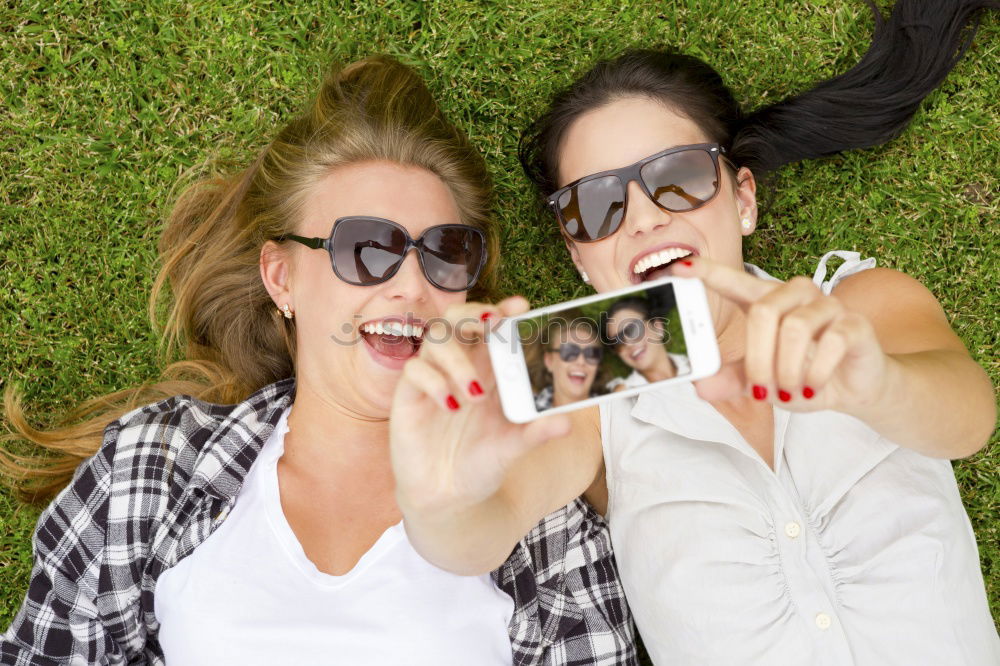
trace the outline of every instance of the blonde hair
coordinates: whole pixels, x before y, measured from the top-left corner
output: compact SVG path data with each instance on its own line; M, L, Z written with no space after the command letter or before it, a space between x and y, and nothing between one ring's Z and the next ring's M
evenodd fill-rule
M470 299L492 298L498 242L491 218L491 190L484 160L460 130L446 120L420 76L414 70L387 56L375 56L329 72L311 106L282 129L248 168L236 174L205 179L189 187L178 199L159 240L159 270L150 295L148 314L160 337L160 350L167 359L183 348L183 360L169 363L157 380L87 400L63 418L63 426L48 431L33 428L27 423L17 390L9 384L4 393L5 416L13 431L0 441L27 440L43 450L39 455L22 455L0 446L0 480L26 502L48 501L69 482L78 464L100 449L106 425L139 406L181 394L216 403L234 404L267 385L295 374L295 323L281 316L259 278L259 256L266 240L295 231L302 206L312 186L333 168L357 162L381 160L422 167L439 176L452 193L464 222L486 232L489 258ZM168 308L162 330L156 322L161 304Z

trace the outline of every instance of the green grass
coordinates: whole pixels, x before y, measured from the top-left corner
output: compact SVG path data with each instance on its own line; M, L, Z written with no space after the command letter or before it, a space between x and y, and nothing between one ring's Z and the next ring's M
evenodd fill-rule
M503 289L542 304L584 294L551 222L541 223L514 155L518 132L554 91L595 59L633 45L671 44L714 64L746 105L759 106L847 68L865 49L873 22L862 0L622 2L618 0L383 2L229 2L26 0L0 5L0 216L0 366L3 378L23 386L36 424L49 424L70 405L95 394L129 386L157 374L155 343L145 318L158 232L178 176L215 158L245 164L280 122L309 98L327 61L387 51L418 67L444 107L482 149L495 176L503 235ZM979 362L1000 382L998 268L1000 201L1000 56L1000 23L994 15L984 22L972 51L923 107L904 136L883 148L785 168L774 181L772 207L746 249L748 258L779 277L809 272L826 249L856 249L921 280L940 298L956 329ZM1000 615L1000 455L993 447L954 466L979 544L993 614ZM0 494L0 628L5 628L21 603L30 568L30 535L38 512Z

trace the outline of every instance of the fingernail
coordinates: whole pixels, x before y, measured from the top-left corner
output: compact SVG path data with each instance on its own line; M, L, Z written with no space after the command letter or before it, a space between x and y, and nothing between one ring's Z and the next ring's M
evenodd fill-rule
M471 395L476 396L483 394L483 390L478 381L473 380L469 386L469 391Z
M487 312L482 313L481 318L480 316L481 321L485 322L490 319L493 315L491 312L487 311Z
M689 267L693 265L693 263L689 260L682 259L678 262L684 265Z
M449 395L446 400L446 405L450 410L454 411L459 409L459 404L453 395Z
M784 402L788 402L791 398L791 394L786 391L779 389L778 394L779 399Z
M753 385L752 390L753 397L758 400L764 400L767 395L767 391L765 387L758 385Z
M815 394L814 390L807 386L803 388L803 396L807 399L811 399Z

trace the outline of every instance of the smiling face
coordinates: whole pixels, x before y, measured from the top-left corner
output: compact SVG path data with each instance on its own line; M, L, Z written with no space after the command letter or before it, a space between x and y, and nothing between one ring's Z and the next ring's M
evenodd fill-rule
M707 257L742 269L742 236L752 233L756 218L755 185L751 172L742 168L735 176L729 166L723 166L719 192L710 202L694 210L679 213L663 210L651 201L636 182L629 182L627 212L619 230L608 238L589 243L566 241L577 268L586 271L593 287L600 293L669 274L670 269L649 270L650 266L668 261L685 252ZM564 135L558 154L558 183L560 187L590 174L629 165L668 148L711 141L692 120L651 99L628 96L584 113L573 122ZM742 217L751 220L747 229L741 225Z
M623 307L615 311L614 315L608 318L606 328L608 335L613 338L621 335L628 340L615 347L615 353L629 366L641 372L663 363L663 359L667 357L666 347L663 343L663 327L659 321L645 319L644 314L632 308ZM641 322L643 332L638 336L631 335L630 322Z
M262 278L277 306L288 303L294 314L297 346L296 363L298 381L358 414L385 416L388 412L395 386L405 360L414 354L419 343L420 323L441 315L450 304L465 301L465 292L446 292L431 285L421 271L416 249L409 252L393 278L373 286L355 286L342 281L334 274L328 253L291 242L279 245L268 241L262 254ZM383 162L367 162L335 167L309 191L296 235L328 238L335 219L349 215L375 216L398 222L415 240L431 225L462 222L450 190L438 176L422 168ZM386 335L386 328L401 335ZM396 328L409 322L409 330Z
M575 326L568 329L560 328L561 333L552 339L544 355L544 362L553 379L553 407L588 398L600 364L588 362L584 350L603 347L594 332L587 327ZM559 349L565 343L576 344L582 351L571 361L562 360Z

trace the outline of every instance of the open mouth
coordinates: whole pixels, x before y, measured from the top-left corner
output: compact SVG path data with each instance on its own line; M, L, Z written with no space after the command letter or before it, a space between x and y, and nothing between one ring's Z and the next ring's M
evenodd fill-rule
M644 352L645 350L642 346L631 353L629 356L632 361L637 360Z
M585 382L587 378L587 374L583 372L576 371L572 371L568 373L569 380L575 384L581 385Z
M404 361L416 355L421 345L424 328L422 324L415 322L405 322L397 320L381 320L363 323L360 328L361 335L365 343L376 353L392 361Z
M691 256L697 256L697 252L689 247L676 245L651 252L634 261L630 277L632 282L636 284L670 275L670 267L678 260Z

